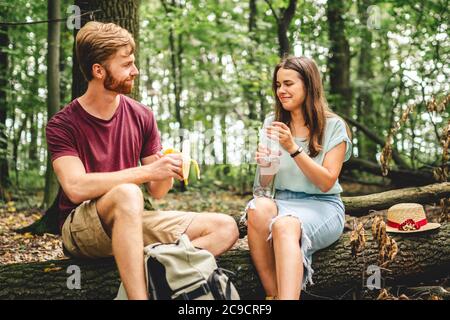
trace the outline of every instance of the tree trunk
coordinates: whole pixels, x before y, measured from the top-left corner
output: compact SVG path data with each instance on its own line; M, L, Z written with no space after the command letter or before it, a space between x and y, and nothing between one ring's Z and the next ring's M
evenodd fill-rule
M260 108L259 119L261 122L262 123L264 122L266 115L266 103L264 93L262 87L258 92L258 96L260 103Z
M176 48L174 33L172 27L169 31L169 43L170 47L171 65L173 81L174 88L175 104L174 102L175 110L175 117L180 127L178 128L182 129L184 128L182 115L181 114L181 97L182 87L181 78L182 80L181 71L181 67L178 62L182 59L178 55L179 49Z
M227 145L228 147L227 138L227 129L226 118L226 114L222 114L221 117L221 136L222 148L223 156L222 161L223 159L223 164L228 164L228 158L227 153L228 155L228 150Z
M75 5L79 6L82 14L83 13L100 9L101 11L95 13L95 20L106 23L111 22L117 24L126 29L132 34L136 44L135 57L137 66L139 67L139 10L140 0L75 0ZM87 88L87 83L82 74L79 65L76 55L75 44L74 42L73 58L72 87L72 100L84 94ZM139 99L139 76L135 80L133 91L131 95L134 99ZM84 26L90 19L90 15L82 16L81 22L81 26ZM78 31L76 28L74 31L74 40Z
M6 51L9 44L8 27L4 25L0 25L0 199L4 199L6 195L6 189L8 189L11 183L10 181L8 161L8 142L6 132L7 106L7 95L6 90L8 87L8 55ZM2 18L6 15L3 11L0 15L0 20L6 20Z
M37 114L33 112L33 110L32 109L29 120L30 128L30 138L31 140L29 146L28 155L28 159L27 164L29 169L35 169L39 167L38 158L38 145L37 147L38 131Z
M60 108L60 81L59 64L60 42L60 24L57 22L49 22L48 27L48 50L47 63L48 67L47 74L47 83L48 87L47 102L47 120L50 120L53 115L57 113ZM47 166L45 180L45 185L44 198L42 206L45 209L51 206L56 196L59 186L50 159L50 154L47 149ZM60 0L49 0L48 5L48 19L51 20L60 19L61 15Z
M358 69L357 73L359 82L356 103L358 121L378 133L380 129L377 125L376 116L373 104L372 93L370 82L373 78L372 63L372 51L371 47L372 39L372 34L367 24L368 20L368 14L367 10L373 0L358 0L358 13L361 23L361 40L359 56ZM358 149L360 157L374 161L376 158L376 144L358 131Z
M243 80L243 92L249 109L248 118L252 120L257 120L256 105L256 100L254 87L254 81L247 81ZM256 4L256 0L249 0L249 9L250 9L248 21L248 31L249 37L255 47L258 42L256 27L257 8ZM255 61L253 50L249 50L248 64L254 67Z
M169 29L169 42L170 54L171 72L173 84L173 92L175 99L174 103L175 111L175 120L179 123L180 141L180 146L183 146L184 135L183 131L184 127L184 123L182 114L181 95L183 88L182 59L183 50L182 35L181 33L177 35L175 30L171 27ZM178 9L181 5L174 0L167 4L165 0L160 1L168 15L174 13L174 9ZM180 182L180 191L184 192L187 190L184 180Z
M0 299L112 299L116 295L120 282L114 259L100 259L98 260L59 260L37 263L4 265L0 267ZM399 247L398 256L381 273L381 287L402 283L417 283L423 280L432 279L447 275L450 267L450 224L445 224L436 231L413 235L393 236ZM363 289L369 276L366 272L369 265L379 265L379 250L371 235L367 235L366 248L354 258L349 244L350 232L346 232L338 241L329 247L314 254L312 266L314 270L313 280L315 284L307 287L306 293L324 295L335 298L352 289ZM236 247L218 258L218 265L235 273L232 279L242 299L256 299L264 297L260 282L250 258L246 240L241 240ZM81 273L81 289L68 289L67 284L72 274L66 270L71 265L79 266Z
M181 34L177 35L173 28L171 26L169 29L169 40L170 56L172 79L174 88L175 106L175 117L180 126L179 128L183 130L184 126L181 109L181 95L183 87L182 64L182 55L183 51L182 36ZM165 10L168 15L173 13L177 6L174 0L170 3L166 3L165 0L160 0ZM181 142L182 145L182 139Z
M19 170L18 166L19 152L19 145L21 145L21 140L22 132L27 129L26 128L27 123L29 118L29 114L27 113L26 112L25 116L18 129L13 140L13 146L12 155L14 166L14 168L16 183L17 188L19 188Z
M29 106L26 111L28 115L29 125L30 142L28 150L28 160L26 164L28 170L31 170L39 168L38 145L38 123L37 119L38 113L35 108ZM30 79L34 80L30 85L30 97L29 99L33 105L33 103L39 95L38 89L39 87L39 74L38 70L39 66L38 57L39 59L39 53L35 52L33 56L35 69L34 71L34 75L28 75Z
M329 30L330 50L330 55L328 63L330 78L330 90L332 105L336 111L348 116L351 115L352 105L352 93L350 83L350 53L349 44L345 34L345 22L342 16L345 11L345 1L341 0L327 1L327 13Z
M296 9L297 5L297 0L290 0L288 4L287 8L282 8L278 14L272 6L271 1L267 0L266 1L269 5L271 10L275 17L277 24L277 34L279 45L279 56L283 57L291 53L291 48L289 40L287 33L289 29L292 20L295 14Z

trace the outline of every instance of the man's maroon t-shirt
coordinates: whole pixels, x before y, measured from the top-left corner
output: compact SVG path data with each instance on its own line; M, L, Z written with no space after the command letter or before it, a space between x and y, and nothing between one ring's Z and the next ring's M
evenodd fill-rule
M120 103L112 118L108 120L100 119L90 114L82 108L77 99L74 100L51 118L46 127L46 136L52 162L56 159L63 156L75 156L80 158L87 173L98 172L112 172L138 166L139 160L159 152L162 148L156 121L150 109L128 97L120 94ZM59 223L60 231L65 220L70 213L78 204L72 203L60 187L58 195Z

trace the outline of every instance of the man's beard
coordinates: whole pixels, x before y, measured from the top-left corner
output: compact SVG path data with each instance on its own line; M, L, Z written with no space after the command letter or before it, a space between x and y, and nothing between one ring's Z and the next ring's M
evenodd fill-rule
M106 71L106 77L104 83L104 88L108 90L116 92L120 94L127 94L131 93L133 86L133 81L135 77L129 77L124 80L120 81L119 81L111 75L111 74L107 68Z

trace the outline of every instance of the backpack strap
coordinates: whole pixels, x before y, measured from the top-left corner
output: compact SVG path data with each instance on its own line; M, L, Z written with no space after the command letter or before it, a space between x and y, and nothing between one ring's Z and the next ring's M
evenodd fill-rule
M211 291L206 283L203 283L202 285L192 291L185 293L187 292L185 292L181 294L173 300L194 300L199 297L207 294Z
M208 279L208 283L211 289L211 293L212 293L215 300L226 300L226 298L222 292L222 289L220 283L220 279L219 277L222 273L220 269L216 269L212 273Z
M228 278L226 286L225 295L225 299L228 300L232 300L231 293L231 280Z
M230 277L226 276L227 273L233 275L234 275L234 272L222 268L218 268L209 276L208 283L211 289L213 295L216 300L232 300L232 283ZM226 280L225 294L224 294L220 282L220 277L223 276Z

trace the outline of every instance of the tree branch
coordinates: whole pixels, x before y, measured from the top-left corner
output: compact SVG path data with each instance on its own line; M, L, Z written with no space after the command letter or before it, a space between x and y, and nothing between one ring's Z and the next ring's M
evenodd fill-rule
M280 21L280 19L279 19L277 14L272 5L270 0L265 0L265 1L268 5L272 12L278 24Z
M297 0L290 0L288 7L284 11L282 19L283 25L284 23L287 27L290 24L295 14L297 2Z
M386 142L378 136L378 135L362 124L351 118L342 114L338 115L347 121L347 122L356 127L370 139L379 145L383 147L384 146ZM408 169L410 168L408 164L401 157L399 153L396 149L393 149L392 153L392 157L396 164L403 168Z

